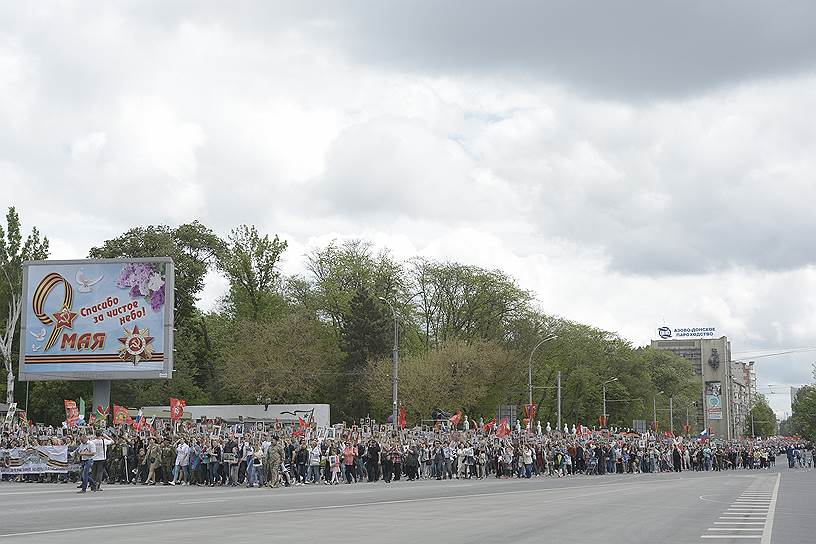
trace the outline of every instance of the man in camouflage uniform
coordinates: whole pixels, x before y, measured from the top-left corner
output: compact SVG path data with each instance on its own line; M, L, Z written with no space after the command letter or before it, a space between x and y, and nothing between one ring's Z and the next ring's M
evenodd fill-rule
M106 454L108 462L108 483L120 483L125 481L124 466L124 459L122 451L123 442L121 437L118 437L108 446Z
M267 450L266 461L267 467L268 485L273 488L278 486L280 473L280 466L283 460L283 450L276 438L272 438L271 443Z
M172 475L172 471L175 463L176 453L175 449L166 438L162 443L161 454L162 478L165 485L169 485Z

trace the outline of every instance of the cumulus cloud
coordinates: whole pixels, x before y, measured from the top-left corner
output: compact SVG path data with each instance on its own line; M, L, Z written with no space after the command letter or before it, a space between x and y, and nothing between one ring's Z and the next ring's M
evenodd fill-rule
M0 194L51 238L54 258L81 258L88 248L135 225L201 220L223 234L238 223L253 223L290 241L283 270L302 272L304 253L335 238L364 237L404 258L417 255L504 269L537 294L543 310L617 331L639 344L648 342L663 321L716 326L731 338L736 352L816 345L816 280L812 244L816 129L807 114L816 107L816 46L809 28L816 8L809 2L789 2L784 9L767 3L653 2L380 2L362 0L339 4L320 2L264 2L226 10L221 2L145 2L87 6L81 3L0 5ZM795 383L809 380L808 355L762 359L759 373L764 383ZM225 289L223 280L211 277L202 302L210 307Z

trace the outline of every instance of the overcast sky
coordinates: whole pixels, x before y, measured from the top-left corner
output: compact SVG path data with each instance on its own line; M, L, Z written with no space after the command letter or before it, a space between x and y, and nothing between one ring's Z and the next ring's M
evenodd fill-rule
M17 206L27 226L36 225L51 239L53 258L83 258L91 246L137 225L200 220L221 234L244 221L289 240L285 271L301 272L304 253L335 238L367 237L402 258L418 255L504 269L537 294L542 310L619 332L637 344L647 344L659 326L715 326L731 339L735 357L816 346L816 212L816 40L813 33L816 3L809 1L565 2L395 1L299 2L9 2L0 4L0 204ZM808 382L815 352L756 359L761 388L779 414L789 410L788 385ZM210 278L202 304L207 308L223 292L224 280Z

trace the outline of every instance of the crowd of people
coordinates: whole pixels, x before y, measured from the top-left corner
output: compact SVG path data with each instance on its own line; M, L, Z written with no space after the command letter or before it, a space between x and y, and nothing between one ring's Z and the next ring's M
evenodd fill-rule
M579 474L596 475L693 471L760 470L774 466L782 456L791 468L813 468L813 446L807 443L782 438L723 442L704 438L670 437L599 431L579 435L557 432L514 432L500 437L484 430L428 429L393 429L384 427L381 432L367 434L338 429L336 434L294 427L243 432L243 426L214 435L211 427L168 427L169 432L143 433L122 425L115 428L85 430L48 435L24 432L3 432L0 450L67 445L69 463L64 473L4 474L2 480L33 482L78 482L79 492L102 490L102 484L280 487L351 484L359 482L501 478L568 477Z

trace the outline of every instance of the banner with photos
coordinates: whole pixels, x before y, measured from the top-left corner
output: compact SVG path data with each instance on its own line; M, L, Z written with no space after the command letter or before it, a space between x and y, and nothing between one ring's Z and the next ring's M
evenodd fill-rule
M68 446L62 445L60 446L40 446L25 448L0 449L0 475L13 474L66 473L68 469Z

